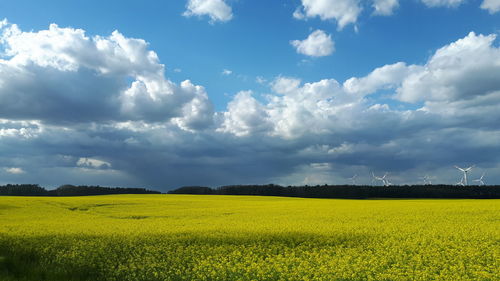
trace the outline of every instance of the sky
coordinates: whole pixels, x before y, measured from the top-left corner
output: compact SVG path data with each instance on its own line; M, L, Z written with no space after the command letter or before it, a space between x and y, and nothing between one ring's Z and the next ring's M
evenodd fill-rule
M392 184L422 184L424 175L434 183L455 184L463 177L454 166L467 167L475 164L469 175L470 183L482 176L486 184L500 184L500 43L500 0L245 0L41 1L0 1L0 183L35 183L51 188L64 184L145 187L165 191L185 185L274 184L288 185L345 184L356 174L356 184L372 184L372 174L379 176L386 174Z

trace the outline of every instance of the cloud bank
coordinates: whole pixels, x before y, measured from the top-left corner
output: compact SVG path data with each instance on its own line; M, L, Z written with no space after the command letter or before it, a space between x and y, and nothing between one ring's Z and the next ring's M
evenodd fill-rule
M16 25L3 21L0 28L2 51L0 66L0 175L4 182L32 182L55 186L64 183L139 186L148 186L164 190L182 185L211 185L273 182L283 184L348 183L347 178L358 173L358 183L369 183L371 172L382 173L389 170L392 183L416 183L424 173L435 177L434 182L456 183L460 175L451 166L477 164L476 173L486 172L486 182L498 182L500 130L498 126L500 99L500 50L495 44L497 36L471 33L438 49L426 62L421 64L393 63L381 66L362 76L341 81L331 78L307 83L296 77L278 76L269 84L269 94L262 97L251 91L242 91L236 94L224 111L215 112L204 88L187 80L177 84L165 77L165 67L143 39L129 38L117 31L105 36L88 36L84 30L51 25L45 30L27 32L19 29Z
M194 85L187 79L178 86L164 77L164 68L155 52L148 50L148 44L142 39L127 38L117 31L106 37L96 36L89 38L82 29L62 28L52 23L48 29L37 32L23 32L15 25L3 26L0 40L5 50L0 65L0 118L23 120L35 119L48 123L78 123L116 121L139 121L152 122L167 121L179 117L187 117L183 112L193 108L196 114L189 116L189 121L185 124L196 123L210 125L204 118L205 110L212 110L203 87ZM196 117L204 119L202 123Z

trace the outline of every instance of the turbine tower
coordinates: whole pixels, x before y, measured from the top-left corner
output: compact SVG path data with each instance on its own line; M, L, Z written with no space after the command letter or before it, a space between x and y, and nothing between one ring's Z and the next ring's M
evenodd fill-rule
M484 175L485 177L485 172L483 172L483 173L479 179L472 180L475 182L479 182L479 185L485 185L484 180L483 182Z
M352 185L356 185L356 181L357 175L356 173L353 177L349 178L349 179L352 183Z
M468 185L467 177L467 173L476 165L473 165L467 168L461 168L457 166L454 166L454 167L463 172L463 177L461 181L463 185Z
M465 186L464 182L464 178L462 177L459 182L458 182L454 185L458 185Z
M389 186L393 184L392 183L388 181L390 180L387 178L386 178L388 174L387 171L382 178L383 178L385 182L385 186Z
M391 184L386 178L386 176L389 174L386 172L383 177L381 177L375 176L373 172L372 173L373 178L372 183L377 180L382 182L384 186L389 186Z

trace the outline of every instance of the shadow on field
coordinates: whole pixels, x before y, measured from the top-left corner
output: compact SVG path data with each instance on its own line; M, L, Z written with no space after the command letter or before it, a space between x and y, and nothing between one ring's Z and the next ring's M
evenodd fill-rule
M26 249L16 248L7 250L3 249L0 250L0 280L5 281L29 281L33 280L48 281L72 281L95 280L100 280L98 272L92 267L73 264L70 265L66 264L58 264L48 260L35 250L31 251Z
M0 204L0 211L3 210L12 209L16 209L20 207L3 204Z
M102 203L104 204L86 204L77 206L67 207L66 209L70 210L71 211L89 211L89 210L98 208L103 207L112 207L110 208L116 207L127 206L136 205L140 205L136 203L115 203L111 204L107 203Z
M305 253L320 249L353 248L361 247L368 240L376 238L358 234L343 234L321 235L296 231L279 233L247 232L239 234L226 234L219 231L210 233L183 233L172 235L149 234L145 235L119 235L109 236L69 235L26 237L4 235L0 236L0 280L72 281L83 280L130 280L130 276L143 276L135 280L161 280L150 273L154 270L165 271L175 269L179 272L188 272L203 260L211 260L234 256L233 253L238 252L243 256L258 253L258 259L264 260L277 255L285 255L298 251Z

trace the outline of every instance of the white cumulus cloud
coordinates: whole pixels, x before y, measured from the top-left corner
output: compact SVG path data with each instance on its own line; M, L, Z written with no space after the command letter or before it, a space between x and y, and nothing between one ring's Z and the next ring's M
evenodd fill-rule
M309 35L306 39L302 40L291 40L291 45L295 47L297 52L308 56L317 57L327 56L331 55L334 51L334 43L330 35L326 34L323 30L316 30Z
M348 24L356 23L358 17L362 10L359 0L301 0L301 6L295 11L294 16L295 18L300 19L309 18L318 16L323 20L336 20L339 29L343 29Z
M175 123L181 128L187 131L191 131L202 130L211 126L213 122L214 116L214 110L212 105L206 92L204 87L192 84L190 80L186 80L181 83L181 89L187 92L194 93L194 97L182 107L181 113L181 117L174 118L173 121Z
M18 174L24 174L25 172L22 168L16 167L12 167L8 168L5 168L5 171L8 173L17 175Z
M304 20L310 18L318 17L322 20L336 20L339 30L350 24L356 24L363 10L365 1L361 0L300 0L301 5L293 12L293 17L300 20ZM382 16L387 16L392 15L399 6L399 0L369 0L373 9L373 15ZM440 7L455 8L465 3L465 0L419 0L425 5L431 8ZM492 14L500 11L500 4L499 0L484 0L480 7L487 10ZM357 26L354 26L355 30L357 30Z
M299 86L301 82L301 80L296 78L286 77L277 77L271 84L273 90L277 93L282 94L286 94L290 92L295 91Z
M189 0L186 7L186 10L183 15L188 17L191 16L205 16L205 15L210 17L210 23L221 22L226 22L232 19L233 15L232 12L232 8L223 0Z
M374 9L373 15L381 15L386 16L391 15L393 14L395 9L399 8L399 0L374 0L372 5Z
M88 168L100 169L104 169L111 168L111 164L108 162L102 160L90 158L81 158L76 162L77 166Z
M238 93L228 105L227 112L223 112L223 122L219 130L221 132L228 132L238 136L245 136L269 130L269 125L267 113L265 107L254 98L251 91L243 91Z
M367 75L367 76L359 78L353 77L347 80L343 84L344 89L350 94L365 95L373 93L384 88L393 88L400 85L403 80L413 71L419 68L415 66L408 67L404 62L398 62L398 63L387 65L377 68Z
M477 97L481 95L486 95L494 91L500 90L500 81L499 77L500 69L500 49L493 45L497 35L477 35L471 31L467 36L437 50L427 63L417 71L413 72L404 79L401 86L398 90L398 98L403 101L409 102L424 101L442 101L469 100Z
M222 69L224 70L220 73L223 75L228 76L232 74L233 72L232 71L227 69Z
M179 86L164 77L165 68L154 51L148 50L148 43L142 39L128 38L116 30L109 36L100 36L88 37L83 29L62 28L55 24L51 24L48 30L26 32L22 31L14 24L4 23L0 31L0 41L5 50L5 57L0 62L0 118L35 119L50 123L78 123L92 121L113 121L142 120L150 122L165 122L173 118L181 118L186 111L185 106L195 100L199 106L209 110L212 105L200 103L209 103L204 92L195 87L187 86L189 81Z
M480 7L483 9L487 10L492 14L496 13L500 11L500 0L484 0L481 5Z

